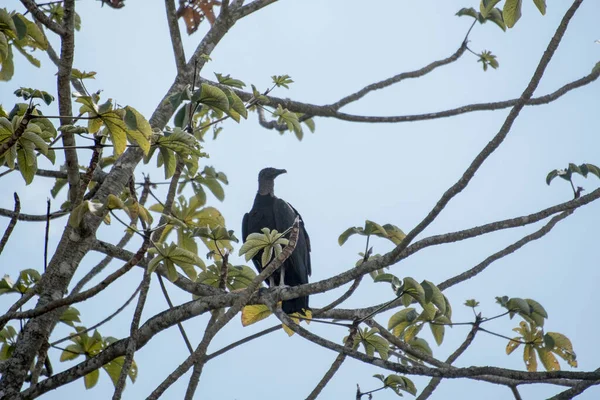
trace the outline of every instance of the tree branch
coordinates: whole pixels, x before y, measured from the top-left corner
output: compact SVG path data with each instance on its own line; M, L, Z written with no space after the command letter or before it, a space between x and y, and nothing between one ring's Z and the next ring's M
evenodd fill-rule
M564 219L574 212L573 210L569 210L553 217L549 222L536 232L526 236L502 250L490 256L476 266L470 269L437 285L440 290L444 290L457 284L472 278L487 268L492 263L514 252L530 242L539 239L545 235L560 221Z
M18 126L14 131L13 134L0 145L0 157L3 157L6 152L13 146L16 145L17 142L24 133L29 123L32 118L32 114L35 108L30 106L27 109L20 122Z
M122 267L107 277L97 285L85 291L68 296L54 301L27 311L8 313L0 317L0 324L5 324L8 320L32 318L45 314L58 308L66 306L89 299L97 294L126 273L142 259L150 244L149 238L146 238L137 253Z
M64 31L61 35L61 48L60 61L58 66L57 87L59 112L61 116L66 116L60 119L61 125L69 125L72 121L72 110L71 87L71 75L74 58L75 37L74 28L75 0L65 0L63 4L64 13L63 16L63 27ZM76 146L74 134L69 132L63 132L62 141L64 147L65 161L68 176L69 188L69 199L74 207L82 200L79 196L80 186L79 165L77 151L71 147Z
M124 389L127 377L129 374L133 361L133 357L136 350L136 344L142 312L146 301L151 279L151 275L147 269L144 273L141 285L140 295L138 301L130 327L130 340L128 344L118 380L115 386L115 390L112 399L115 400L120 400ZM149 243L149 233L146 233L145 243Z
M20 199L15 191L14 196L15 205L14 207L13 216L12 216L1 240L0 241L0 254L1 254L9 238L13 231L17 221L20 214L21 205L20 204Z
M382 89L393 85L407 79L412 79L421 77L431 72L439 67L450 64L458 60L465 52L467 45L466 38L457 51L447 58L433 62L424 67L414 71L400 73L394 76L378 82L368 85L356 92L343 98L328 106L334 110L338 110L346 105L356 101L373 91Z
M165 0L165 6L167 17L167 22L169 27L170 35L176 66L178 74L183 73L186 65L186 59L176 14L176 10L174 0Z
M194 352L154 390L147 400L157 399L194 364L198 364L200 369L207 361L205 358L207 349L210 342L222 327L223 327L236 315L250 299L256 290L262 283L267 278L282 265L285 260L291 255L296 246L299 233L299 225L300 221L297 217L292 227L288 244L284 248L277 258L272 259L269 263L253 280L244 290L225 314L220 318L215 321L211 317L212 325L210 320L202 340Z
M339 369L346 358L345 354L340 353L335 359L331 366L317 385L311 392L307 397L306 400L315 400L324 388ZM353 326L345 342L345 347L349 348L353 345L355 336L357 332L357 326Z
M40 10L36 4L34 0L21 0L21 2L30 13L41 23L46 27L58 35L61 36L65 34L65 28L53 21Z
M465 340L459 347L456 351L449 356L446 361L447 364L451 364L459 358L464 352L470 346L474 339L478 329L480 320L478 319L473 325L471 330L468 334ZM437 387L441 381L441 378L432 378L428 384L423 390L416 400L425 400L429 398L429 397Z

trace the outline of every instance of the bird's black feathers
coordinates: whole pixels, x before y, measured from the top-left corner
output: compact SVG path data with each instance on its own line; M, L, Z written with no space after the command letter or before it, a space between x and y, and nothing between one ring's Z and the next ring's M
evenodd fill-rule
M243 240L246 241L247 236L252 233L260 233L262 228L275 229L279 232L283 232L292 226L296 217L300 216L300 230L296 247L291 255L283 264L281 268L285 268L284 283L288 286L296 286L308 283L308 277L311 273L310 248L310 240L305 228L304 223L300 215L292 206L285 201L274 196L273 189L273 181L275 177L286 171L270 168L262 170L259 176L259 191L256 195L252 209L244 217L242 223L242 232ZM303 310L309 310L308 295L299 298L283 301L282 310L288 314L296 312L304 313ZM252 261L259 272L262 270L261 263L262 251L253 257ZM275 284L280 283L280 269L272 274ZM267 284L271 283L266 279Z

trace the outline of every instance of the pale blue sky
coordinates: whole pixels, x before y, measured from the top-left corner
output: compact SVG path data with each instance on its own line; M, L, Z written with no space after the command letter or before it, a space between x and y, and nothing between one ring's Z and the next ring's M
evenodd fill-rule
M255 114L240 124L228 121L217 141L207 140L208 164L226 173L230 180L224 204L209 196L209 203L224 212L228 227L238 232L242 216L251 206L256 189L256 175L265 165L288 169L288 173L277 180L276 193L301 211L313 243L313 282L352 268L365 243L354 236L340 249L336 237L349 226L362 225L365 219L396 225L407 231L414 227L498 130L508 111L469 113L455 118L407 124L357 124L317 118L317 131L298 142L292 133L281 136L258 126ZM226 73L264 90L275 74L290 74L295 82L288 91L280 88L273 95L320 104L330 103L371 83L448 56L458 48L472 20L453 16L462 7L478 6L475 0L432 2L331 0L283 0L239 22L221 42L201 75L213 80L213 72ZM456 197L424 235L443 233L532 212L568 200L572 195L568 183L558 180L548 187L544 179L549 170L565 167L569 162L598 164L599 94L597 82L568 94L550 105L525 108L502 146L486 161L466 190ZM455 322L471 321L472 311L461 305L467 298L477 298L486 317L503 311L493 300L496 295L535 298L549 313L546 330L565 333L573 342L581 370L596 369L598 357L595 293L600 279L596 238L600 221L600 206L594 203L579 210L542 239L495 263L476 279L446 291L453 306ZM474 51L490 50L499 57L500 69L484 72L474 56L466 53L461 60L427 75L369 95L344 111L364 115L398 115L436 111L472 103L511 99L521 94L568 5L564 2L550 2L546 17L541 17L530 0L524 2L522 20L506 34L492 24L474 27L469 45ZM87 86L124 105L129 104L149 116L173 81L174 65L162 2L130 1L118 12L93 1L77 1L83 29L77 35L75 68L99 73ZM305 398L329 367L337 354L277 331L215 359L205 366L196 397L214 399ZM472 266L535 229L538 225L424 251L391 268L396 275L440 282ZM535 95L545 94L589 73L600 58L599 2L583 2ZM126 388L124 399L145 398L188 354L176 329L160 334L135 355L140 370L137 383ZM43 224L19 222L2 259L3 272L14 275L23 268L42 268ZM521 353L505 356L506 340L480 334L456 366L491 365L524 370ZM17 70L12 81L0 85L0 103L6 106L16 101L11 92L22 85L55 92L55 68L43 54L41 70L30 66L17 54ZM363 390L379 387L371 375L388 372L348 359L320 398L353 398L357 382ZM39 178L28 188L16 173L2 178L1 207L12 208L12 191L18 191L25 213L43 213L51 180ZM84 325L91 325L112 312L131 294L142 274L138 270L91 301L80 305ZM511 398L508 388L463 380L444 381L431 398ZM97 387L86 392L80 380L44 396L49 399L75 398L106 399L114 388L103 372ZM209 352L277 323L274 317L244 329L237 319L215 337ZM391 291L367 278L353 298L342 307L365 306L389 300ZM437 358L444 359L465 339L467 327L448 328L443 346L437 347L427 330L425 334ZM99 331L104 335L127 336L132 306ZM147 318L167 307L155 280L143 317ZM523 399L542 399L558 391L554 387L521 387ZM207 316L184 323L194 345L201 339ZM345 330L311 324L309 329L339 343L346 334ZM519 321L500 320L488 328L508 336ZM194 36L183 35L187 54L191 53L207 28L204 24ZM90 252L74 278L76 283L101 257ZM188 383L188 374L169 390L166 398L182 398ZM313 307L323 306L340 294L343 290L311 297ZM109 241L120 235L121 226L102 227L97 236ZM53 249L66 222L62 219L52 224L50 243ZM137 172L150 172L153 180L163 181L162 171L142 165ZM576 182L590 191L599 185L595 177ZM387 242L375 240L375 252L383 253L392 248ZM74 364L58 363L59 351L51 352L56 371ZM190 296L170 288L176 302L190 301ZM589 389L581 399L597 399L600 389ZM395 399L392 392L377 392L375 400ZM7 308L16 298L3 295L0 305ZM424 388L428 379L413 378L419 390ZM8 0L8 9L20 8L18 1ZM62 326L53 338L68 333ZM390 313L377 318L384 325Z

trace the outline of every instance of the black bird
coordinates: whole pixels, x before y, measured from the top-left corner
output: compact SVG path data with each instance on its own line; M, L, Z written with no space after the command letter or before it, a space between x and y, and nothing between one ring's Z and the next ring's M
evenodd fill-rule
M242 234L244 243L250 233L261 233L262 228L276 229L280 234L292 226L297 216L300 217L300 230L298 240L293 253L283 264L266 282L270 286L274 286L278 280L280 286L296 286L308 283L308 277L311 273L310 248L310 240L304 226L304 222L299 214L290 204L274 195L274 179L278 176L287 172L285 169L265 168L259 172L258 181L258 189L252 209L244 216L242 224ZM283 301L282 308L285 313L290 314L297 312L304 314L304 310L309 310L308 295L294 299ZM259 272L262 270L261 263L262 251L253 257L252 261Z

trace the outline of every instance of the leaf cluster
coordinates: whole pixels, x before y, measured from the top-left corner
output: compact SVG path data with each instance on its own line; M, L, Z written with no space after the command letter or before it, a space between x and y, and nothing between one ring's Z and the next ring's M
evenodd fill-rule
M48 49L48 43L44 34L35 23L28 19L20 13L13 12L9 12L4 7L0 11L0 81L7 81L11 79L14 73L13 48L23 55L31 64L39 68L41 64L39 60L32 55L30 52L37 49L44 50Z

